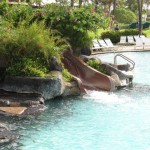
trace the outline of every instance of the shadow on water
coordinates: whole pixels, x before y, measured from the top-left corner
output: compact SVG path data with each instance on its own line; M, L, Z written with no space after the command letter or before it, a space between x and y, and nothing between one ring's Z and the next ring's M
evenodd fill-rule
M2 145L0 145L0 150L7 150L7 149L11 150L15 150L15 149L19 150L19 147L22 146L22 142L19 141L22 141L24 138L24 136L29 137L28 135L32 134L32 132L37 132L41 130L45 127L46 127L49 122L49 128L51 128L51 129L59 122L65 118L69 118L68 117L73 115L72 105L73 105L75 101L79 101L83 99L80 97L69 97L63 98L59 97L54 99L46 101L45 106L46 104L46 109L42 112L41 113L34 116L19 117L13 116L0 115L1 121L1 123L7 126L12 132L17 133L20 135L20 139L11 143L7 143Z

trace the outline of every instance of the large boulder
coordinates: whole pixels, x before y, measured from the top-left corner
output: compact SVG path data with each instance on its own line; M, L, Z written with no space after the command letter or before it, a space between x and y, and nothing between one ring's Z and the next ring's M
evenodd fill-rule
M62 66L56 57L51 57L49 64L51 64L49 66L49 70L52 71L56 70L57 71L62 71L63 67L62 69Z
M84 46L81 50L81 54L84 55L90 56L92 52L92 49L88 46Z
M76 96L81 94L81 91L79 86L77 82L75 81L71 81L73 82L65 82L65 87L66 87L64 91L63 96L71 96L69 95L73 96Z
M62 74L59 72L55 72L55 76L50 78L46 78L32 77L6 77L4 81L0 83L0 89L7 91L9 91L19 93L35 93L39 94L45 99L50 99L54 98L58 96L61 96L64 91L65 87L64 82L62 78Z

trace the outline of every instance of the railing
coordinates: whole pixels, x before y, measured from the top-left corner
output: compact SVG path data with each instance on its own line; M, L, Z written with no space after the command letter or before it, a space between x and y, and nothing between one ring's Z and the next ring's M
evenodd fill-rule
M117 54L116 56L115 54L114 60L114 64L117 65L117 57L119 56L126 60L131 64L132 64L132 67L129 68L130 71L134 69L135 65L135 62L129 58L122 54Z

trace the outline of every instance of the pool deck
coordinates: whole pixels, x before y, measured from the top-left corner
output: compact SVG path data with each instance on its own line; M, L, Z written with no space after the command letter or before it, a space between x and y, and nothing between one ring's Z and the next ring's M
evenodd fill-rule
M143 50L142 47L139 47L135 49L135 45L116 45L112 48L104 48L100 50L94 51L93 50L92 55L101 54L110 53L114 53L129 52L141 52L150 51L150 46L146 46Z

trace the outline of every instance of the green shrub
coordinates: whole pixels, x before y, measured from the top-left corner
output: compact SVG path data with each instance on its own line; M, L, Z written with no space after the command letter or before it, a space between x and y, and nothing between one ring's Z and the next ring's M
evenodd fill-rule
M49 66L49 61L52 56L53 56L57 57L59 61L60 61L62 53L68 46L64 39L61 39L58 34L57 34L53 31L45 28L44 24L42 22L40 23L36 23L36 22L29 26L22 24L16 28L9 29L9 32L7 32L7 28L6 27L6 32L2 32L2 34L0 34L0 48L1 46L0 52L1 56L4 56L10 62L8 72L13 75L30 76L28 75L35 76L43 76L41 70L42 69L37 68L39 63L40 65L47 69ZM33 67L29 64L23 62L26 61L22 58L25 58L29 59L29 62L33 61L35 63ZM25 69L24 73L21 69L21 67L25 68ZM22 62L19 58L23 59ZM15 73L17 69L18 73ZM44 70L43 73L47 73ZM30 65L29 69L28 65Z
M40 61L36 60L32 60L31 58L19 57L21 58L17 58L13 59L12 65L9 67L8 67L6 71L8 75L15 76L27 76L31 77L29 76L34 77L45 77L45 75L47 71L47 69L43 66L41 65Z
M2 2L0 2L0 15L2 15L2 16L6 14L9 7L8 2L7 4L6 0L2 0Z
M99 7L98 12L98 13L95 12L93 6L89 6L77 8L76 9L63 7L56 5L48 5L43 8L44 9L38 10L36 11L34 16L32 20L31 19L31 23L35 21L36 20L45 20L45 22L46 26L57 30L61 33L62 37L66 37L69 41L70 44L75 51L77 48L81 48L85 46L90 44L92 40L88 33L88 31L93 31L95 32L99 27L103 27L106 26L107 22L104 20L108 20L103 17L103 13Z
M65 81L71 81L73 78L71 74L69 73L67 69L63 69L62 74L64 78Z
M134 29L125 29L127 30L113 31L109 31L103 32L101 33L101 37L99 38L105 39L106 38L110 38L110 40L114 43L118 43L120 40L120 36L136 35L140 34L139 33L138 30ZM146 35L143 31L142 34L146 36Z
M126 29L128 30L120 31L121 35L127 36L130 35L138 35L139 33L140 32L136 29Z
M89 60L87 63L87 64L98 71L108 75L108 73L98 60Z
M31 18L34 12L33 8L31 6L27 5L12 5L11 7L7 7L7 9L5 13L4 15L3 13L4 18L9 22L10 22L15 26L13 27L17 27L21 21L28 19L26 18Z
M119 32L121 31L105 31L107 32L103 32L101 33L101 37L102 39L109 38L110 38L110 40L114 43L115 43L119 42L121 33Z

